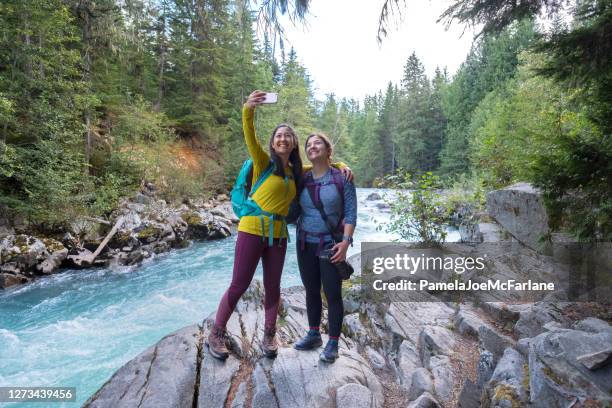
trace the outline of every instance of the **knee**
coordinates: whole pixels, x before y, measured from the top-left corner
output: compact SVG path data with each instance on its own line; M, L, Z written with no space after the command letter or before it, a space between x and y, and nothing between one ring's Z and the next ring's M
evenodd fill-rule
M247 289L249 284L231 282L230 286L227 291L228 297L235 298L237 299L241 297Z

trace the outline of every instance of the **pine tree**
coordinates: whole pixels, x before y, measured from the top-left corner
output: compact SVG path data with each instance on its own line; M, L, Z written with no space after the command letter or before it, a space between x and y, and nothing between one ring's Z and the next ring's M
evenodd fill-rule
M428 149L429 142L428 103L430 96L430 85L425 73L424 67L414 52L413 52L408 59L404 68L404 75L402 80L399 127L396 141L398 148L398 165L410 171L419 171L425 169L430 169L433 164Z

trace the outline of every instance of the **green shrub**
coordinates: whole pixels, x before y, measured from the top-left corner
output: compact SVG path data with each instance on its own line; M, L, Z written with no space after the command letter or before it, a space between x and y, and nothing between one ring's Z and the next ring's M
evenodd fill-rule
M436 245L442 243L447 238L446 226L449 220L447 211L440 191L441 185L440 178L429 171L419 176L414 176L402 170L385 178L385 187L395 189L397 195L395 199L387 201L391 209L390 221L386 228L387 232L393 232L399 234L402 239L412 241L416 240L428 245Z

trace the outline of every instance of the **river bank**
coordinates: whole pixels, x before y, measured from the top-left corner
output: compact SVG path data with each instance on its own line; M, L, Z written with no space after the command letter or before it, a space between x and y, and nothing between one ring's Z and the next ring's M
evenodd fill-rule
M169 204L156 196L154 186L149 184L133 197L121 199L117 208L105 219L82 218L74 220L66 230L42 236L5 227L0 235L0 289L27 283L37 278L59 272L67 268L107 267L113 265L137 265L151 256L188 245L190 240L214 240L230 237L232 225L239 221L233 213L228 197L222 194L211 200L190 200L178 205Z

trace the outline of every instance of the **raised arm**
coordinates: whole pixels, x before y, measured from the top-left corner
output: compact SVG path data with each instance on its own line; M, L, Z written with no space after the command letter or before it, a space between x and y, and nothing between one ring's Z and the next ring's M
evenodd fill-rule
M254 117L255 107L260 104L264 100L265 92L255 91L249 95L249 96L243 107L242 116L244 137L250 155L254 164L254 170L257 174L269 165L270 159L269 155L264 150L256 137L254 125ZM255 173L254 178L258 176Z

